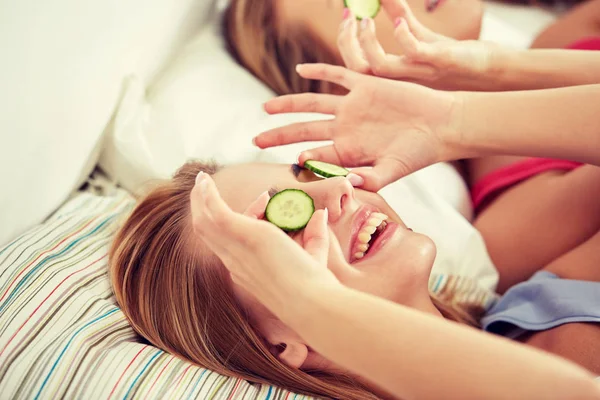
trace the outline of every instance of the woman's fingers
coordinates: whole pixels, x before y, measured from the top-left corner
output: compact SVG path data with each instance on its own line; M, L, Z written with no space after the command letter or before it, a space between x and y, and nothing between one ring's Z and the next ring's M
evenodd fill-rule
M413 34L410 29L406 20L401 17L397 22L394 34L396 39L401 46L406 56L410 59L417 62L430 62L435 61L436 52L435 51L435 45L428 43L419 41Z
M297 71L301 77L306 79L321 80L336 84L350 90L352 89L361 75L344 67L327 64L318 63L316 64L301 64L297 66Z
M398 18L404 18L413 34L420 40L428 42L433 42L441 40L448 40L444 36L434 33L419 22L414 15L405 0L381 0L382 5L390 18L395 24Z
M208 174L200 173L197 178L196 184L191 193L191 211L194 230L201 234L202 239L208 244L226 245L234 241L248 245L254 237L254 233L260 226L260 221L234 212L225 202L220 195L213 180ZM263 203L266 199L261 195L260 199ZM258 200L254 205L256 208Z
M338 153L333 145L329 145L321 147L312 149L301 153L298 159L299 164L303 166L307 160L316 160L332 164L339 165L343 164L341 159Z
M364 182L360 188L373 192L377 192L384 187L406 175L411 172L402 167L403 166L396 161L389 159L379 161L373 168L356 168L352 170L352 173L358 175L363 178Z
M316 141L331 140L332 136L332 121L315 121L307 122L297 123L273 129L262 133L253 139L253 143L258 147L263 149L278 146L309 141Z
M266 112L270 114L293 113L299 113L310 112L328 114L332 115L336 113L337 108L343 97L335 95L311 93L302 93L300 94L284 95L275 98L265 103L264 108Z
M345 19L342 21L338 38L338 47L346 67L356 72L366 74L370 72L369 64L364 57L362 49L357 37L358 25L357 21L353 14L346 8L345 15Z
M313 215L303 233L303 239L304 249L318 262L326 265L328 256L329 248L328 213L328 209L317 210Z
M245 210L244 215L257 219L262 219L265 213L266 207L270 199L269 192L264 192Z
M361 29L359 37L361 47L369 64L371 71L375 74L381 76L385 76L388 68L386 53L378 40L376 36L376 30L374 21L370 18L366 18L361 21Z
M364 19L361 24L365 26L361 31L360 40L365 56L369 63L371 72L377 76L393 79L402 79L427 80L433 77L435 73L435 69L427 64L420 63L419 53L424 46L431 46L428 44L422 44L409 32L405 21L402 18L403 24L400 24L396 30L396 36L402 47L405 55L401 56L386 54L383 48L376 37L375 24L373 20L369 19Z

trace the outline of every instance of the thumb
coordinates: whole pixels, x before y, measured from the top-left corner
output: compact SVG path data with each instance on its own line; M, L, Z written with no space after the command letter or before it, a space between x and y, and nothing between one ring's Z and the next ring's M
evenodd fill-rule
M396 161L392 160L382 160L373 167L371 168L358 168L352 169L352 173L360 176L364 179L364 183L361 187L362 189L373 192L377 192L386 186L409 174L411 171L407 168Z
M326 264L328 259L329 245L328 218L328 210L324 209L315 212L305 229L303 235L303 247L316 261L321 263Z

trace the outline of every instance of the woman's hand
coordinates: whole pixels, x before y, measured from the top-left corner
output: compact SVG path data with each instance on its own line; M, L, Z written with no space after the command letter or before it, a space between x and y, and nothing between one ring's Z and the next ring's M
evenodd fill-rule
M402 49L404 54L400 56L386 53L376 37L375 22L371 19L364 19L359 22L348 12L341 26L338 41L338 46L346 66L357 72L393 79L410 81L441 89L480 90L491 89L491 81L496 53L504 51L500 46L476 40L459 41L434 33L420 23L414 16L404 0L382 0L383 7L396 26L395 36Z
M255 144L261 148L265 148L299 142L332 140L334 144L304 152L299 157L300 165L310 159L319 160L347 167L361 167L368 166L374 168L357 168L352 171L364 179L364 183L352 182L357 186L374 192L406 175L437 162L455 159L461 155L454 152L450 143L459 143L457 131L462 111L460 94L433 90L416 84L398 82L356 73L342 67L323 64L299 65L298 72L303 78L329 81L347 88L350 92L344 96L309 93L282 96L266 103L265 108L269 114L296 112L315 112L334 115L334 120L299 123L275 129L261 134L255 138Z
M254 296L261 303L283 320L290 317L294 301L288 301L302 292L325 286L340 286L339 282L328 267L328 259L334 269L336 263L345 262L341 249L335 238L328 230L328 210L317 210L303 233L303 248L281 230L272 224L262 220L270 196L265 192L246 210L245 215L234 213L221 198L213 181L207 174L199 173L196 185L191 194L191 208L194 231L202 242L219 257L231 274L233 281Z

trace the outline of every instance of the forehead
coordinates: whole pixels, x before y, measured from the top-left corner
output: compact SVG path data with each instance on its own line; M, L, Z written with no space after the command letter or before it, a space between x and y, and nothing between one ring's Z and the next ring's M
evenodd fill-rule
M298 182L292 171L291 164L281 164L251 163L228 166L222 169L213 176L213 178L222 197L229 206L236 212L243 212L258 196L274 187L280 189L287 188L291 188Z

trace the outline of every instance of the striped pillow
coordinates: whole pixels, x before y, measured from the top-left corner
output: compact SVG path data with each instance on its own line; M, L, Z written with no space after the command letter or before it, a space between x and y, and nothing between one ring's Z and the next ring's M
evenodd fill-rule
M0 251L0 397L15 399L77 398L82 399L125 399L129 398L158 399L305 399L273 387L251 385L247 382L225 377L183 361L151 346L141 344L116 304L111 290L107 272L107 248L120 220L134 205L133 199L123 191L117 191L113 197L101 197L86 193L78 194L45 223L20 237Z
M20 399L70 398L91 399L125 399L132 398L155 399L307 399L274 387L253 385L244 381L225 377L193 365L151 346L142 344L117 306L110 287L107 265L107 249L119 223L133 207L134 201L126 192L117 190L113 196L105 197L80 192L45 223L30 231L0 250L0 397ZM443 299L457 304L487 308L494 299L493 294L483 291L470 279L435 275L430 282L430 290Z

